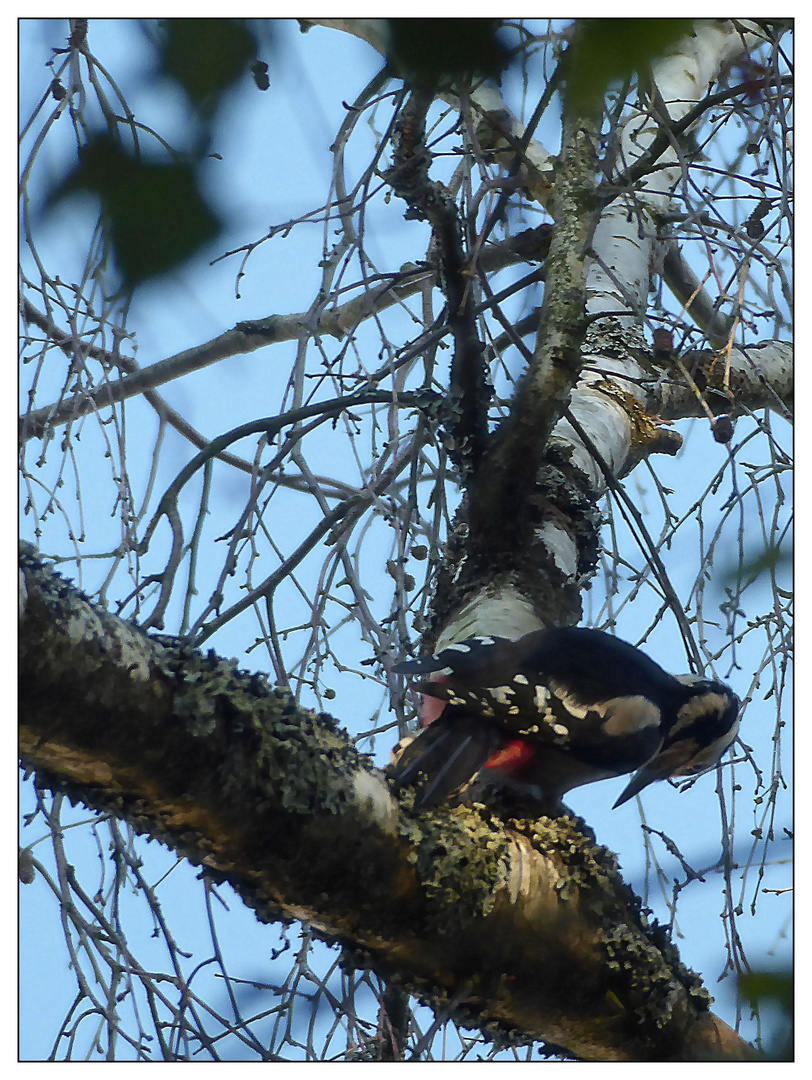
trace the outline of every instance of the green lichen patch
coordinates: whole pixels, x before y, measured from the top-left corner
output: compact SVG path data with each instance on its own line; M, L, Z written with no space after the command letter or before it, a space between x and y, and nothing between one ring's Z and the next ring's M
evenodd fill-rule
M336 813L345 807L350 796L348 775L370 764L369 760L357 752L332 717L299 708L288 693L271 687L263 676L241 670L233 660L223 659L213 652L204 654L179 646L163 659L164 671L172 676L177 688L173 696L173 715L186 731L216 752L220 763L218 771L223 793L242 797L247 789L258 794L260 809L266 801L291 814L308 816L319 812Z
M558 895L564 901L577 903L582 916L591 921L597 930L596 942L606 958L607 988L621 1003L630 1020L634 1017L635 1034L645 1042L657 1043L661 1031L686 1011L686 1006L700 1012L708 1010L712 1000L698 976L681 962L676 948L664 928L649 920L638 897L621 880L616 856L609 850L595 843L592 831L576 818L541 819L533 822L510 821L511 826L524 833L544 856L554 856L560 864L560 879L556 884Z
M563 817L543 817L533 820L511 819L510 826L528 838L533 846L545 858L553 857L560 865L561 875L556 885L557 892L562 900L576 899L587 910L593 910L597 915L604 910L606 894L613 891L618 881L619 870L616 857L611 851L597 844L592 830L579 818Z
M507 882L508 839L502 823L479 804L440 809L416 818L402 816L401 832L411 847L410 860L414 865L431 911L430 929L441 934L455 933L493 910L497 893ZM410 797L407 793L404 806Z

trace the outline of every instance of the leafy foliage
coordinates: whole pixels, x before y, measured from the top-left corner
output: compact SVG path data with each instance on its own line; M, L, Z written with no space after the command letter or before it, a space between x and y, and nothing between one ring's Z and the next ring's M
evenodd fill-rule
M81 150L78 164L52 192L48 201L51 206L75 193L89 193L98 198L107 239L125 291L129 291L146 280L164 274L187 261L219 237L223 223L201 193L198 170L183 161L148 161L106 136L100 136L89 141Z

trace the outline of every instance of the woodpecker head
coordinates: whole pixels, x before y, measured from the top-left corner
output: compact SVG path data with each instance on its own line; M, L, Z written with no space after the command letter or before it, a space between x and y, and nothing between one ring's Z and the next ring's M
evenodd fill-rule
M677 709L674 721L665 732L662 747L634 776L614 805L619 807L654 781L671 777L698 775L715 766L736 737L739 727L740 701L730 688L720 682L693 675L677 676L675 681L685 688L687 697Z

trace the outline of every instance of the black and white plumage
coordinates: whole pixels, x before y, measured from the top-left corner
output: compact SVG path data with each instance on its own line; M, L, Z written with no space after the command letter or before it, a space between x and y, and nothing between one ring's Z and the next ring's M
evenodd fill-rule
M673 677L640 650L608 634L587 628L571 627L536 631L516 640L481 635L450 645L439 653L397 665L393 671L411 676L431 676L415 684L426 704L423 728L388 769L396 787L416 786L415 807L421 810L462 792L474 778L519 781L549 812L560 808L561 795L574 787L638 770L614 805L621 805L656 779L699 774L715 765L738 733L739 700L730 688L720 682L695 676Z

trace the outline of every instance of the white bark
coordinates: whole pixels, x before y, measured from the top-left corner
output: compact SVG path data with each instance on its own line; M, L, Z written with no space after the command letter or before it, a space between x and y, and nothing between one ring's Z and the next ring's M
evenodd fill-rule
M436 649L440 651L454 642L479 634L487 634L514 640L528 633L542 628L542 624L529 601L515 587L504 586L494 589L489 588L474 594L445 627L437 642Z
M638 184L633 197L621 196L603 210L591 244L596 255L587 276L586 313L594 319L586 340L583 374L571 397L570 413L584 430L613 475L621 477L641 458L640 429L635 427L635 404L641 414L652 407L652 375L634 357L647 350L643 319L654 275L664 255L656 238L658 216L667 210L684 173L677 149L669 146L660 157L656 168ZM681 40L671 53L653 63L653 78L671 121L678 121L706 95L721 66L749 45L746 36L729 20L697 20L694 34ZM503 581L474 593L443 631L437 648L480 632L516 638L541 626L532 604L516 587ZM661 131L657 116L647 113L631 113L621 122L619 168L625 171L645 154ZM599 496L605 486L604 474L566 416L558 422L553 435L572 448L572 459ZM539 535L555 564L568 577L574 577L577 564L576 542L566 531L546 522ZM313 22L358 36L386 54L386 20L322 19ZM663 418L696 411L692 391L663 382L659 387ZM484 87L471 96L479 111L503 114L515 138L524 132L493 87ZM768 376L766 389L749 361L734 350L730 368L743 374L746 368L762 397L770 395L773 379ZM532 141L527 153L543 175L549 177L550 155L542 145ZM781 369L781 386L786 384L788 360L784 347L758 356Z
M647 349L642 324L652 277L663 256L656 238L656 216L669 208L671 197L683 175L676 149L669 147L658 161L658 169L643 180L632 198L621 196L605 209L596 228L593 243L595 258L588 275L586 306L588 316L605 316L594 325L587 339L584 362L587 369L572 396L571 409L614 474L623 476L632 441L631 417L617 399L594 387L608 377L645 407L647 396L643 385L650 376L633 358L634 351ZM653 63L653 78L672 121L681 119L707 92L720 67L747 44L731 21L697 20L694 36L683 38L675 52ZM624 170L644 155L660 131L656 116L632 115L620 126L620 165ZM554 434L573 445L576 462L598 492L604 488L603 475L569 423L563 419ZM601 338L607 331L611 351L601 348Z
M727 352L723 351L714 362L719 376L714 382L729 383L736 402L741 402L747 409L772 408L790 418L794 386L794 348L792 342L773 340L742 348L733 347ZM700 414L701 410L692 388L683 381L663 380L655 389L655 407L663 419L673 419Z
M249 679L225 659L186 652L183 661L84 597L25 548L20 565L29 594L21 627L21 754L26 768L38 771L43 786L65 785L73 798L130 821L135 830L161 840L187 859L217 874L265 918L294 918L308 923L316 934L357 947L366 963L445 1008L451 987L473 1022L568 1046L575 1055L602 1060L639 1060L654 1038L689 1057L715 1050L721 1039L729 1056L748 1055L749 1047L707 1010L707 996L658 948L645 921L632 908L612 857L594 846L567 818L526 823L522 830L467 807L441 811L437 821L404 814L378 773L348 766L354 756L343 731L294 710L274 729L270 695L248 691ZM538 970L579 970L590 996L539 993ZM602 989L605 984L637 1020L636 1026L595 1025L596 1009L611 1019L618 1008ZM639 990L641 969L658 996L657 1008L649 1009L650 992Z

